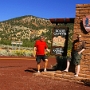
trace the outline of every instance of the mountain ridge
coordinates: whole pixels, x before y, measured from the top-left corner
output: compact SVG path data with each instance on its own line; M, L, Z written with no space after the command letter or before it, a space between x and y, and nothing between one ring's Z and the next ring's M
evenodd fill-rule
M38 31L37 33L37 29L38 30L42 30L43 33L48 28L53 26L51 22L50 21L50 20L44 18L40 18L30 15L26 15L28 16L23 16L11 19L1 22L0 23L0 38L3 39L1 38L12 40L16 40L20 39L18 40L26 39L30 39L31 34L32 36L32 32L36 35L34 36L38 36L35 34L38 33L36 34L40 33L39 34L41 33ZM35 31L36 33L34 33Z
M44 35L46 37L46 41L49 42L49 46L52 38L52 30L55 25L56 27L56 24L52 24L49 19L42 18L30 15L26 15L24 16L14 18L1 22L0 23L0 44L9 45L11 45L11 42L14 41L23 41L23 46L29 47L27 46L33 46L34 43L36 39L39 39L37 38L41 35ZM73 38L72 37L73 23L68 23L66 24L62 23L57 24L61 26L65 26L69 27L69 34L70 38L69 39Z

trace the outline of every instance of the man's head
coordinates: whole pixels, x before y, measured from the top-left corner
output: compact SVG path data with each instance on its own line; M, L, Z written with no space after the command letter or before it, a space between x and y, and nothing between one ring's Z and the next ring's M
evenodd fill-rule
M44 36L40 36L40 40L43 41L45 40L45 37Z
M79 41L82 41L82 36L79 34L77 37Z
M83 37L79 34L77 37L79 38L80 36L80 38Z

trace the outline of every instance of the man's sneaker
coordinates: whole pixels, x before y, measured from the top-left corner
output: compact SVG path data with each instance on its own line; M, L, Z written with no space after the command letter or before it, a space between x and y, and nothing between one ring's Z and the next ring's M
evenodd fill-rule
M36 72L39 73L40 73L40 71Z
M78 75L73 75L76 77L78 77Z
M45 72L48 70L44 69L44 73Z

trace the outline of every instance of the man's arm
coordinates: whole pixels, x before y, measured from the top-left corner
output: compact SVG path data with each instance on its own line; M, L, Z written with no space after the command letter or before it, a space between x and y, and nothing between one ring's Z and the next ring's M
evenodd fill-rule
M82 49L82 50L77 53L80 54L86 49Z
M82 50L77 53L80 54L86 49L86 47L85 42L82 42Z
M47 55L49 55L50 51L48 48L46 48L45 53Z
M46 51L49 52L51 51L47 48Z
M34 58L36 56L36 52L37 48L35 47L34 46L33 53Z

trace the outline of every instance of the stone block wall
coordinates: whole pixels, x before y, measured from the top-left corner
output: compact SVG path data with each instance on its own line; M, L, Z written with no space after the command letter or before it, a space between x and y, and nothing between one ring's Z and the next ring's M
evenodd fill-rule
M82 59L81 62L81 68L80 73L90 75L90 31L89 33L85 32L85 30L83 26L83 18L88 15L90 15L90 4L77 4L76 7L76 14L74 24L73 40L75 40L77 35L77 34L81 34L86 43L86 49L83 53Z

